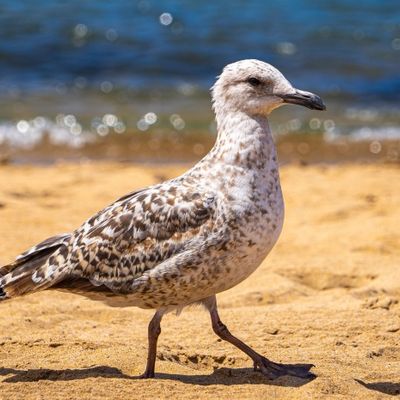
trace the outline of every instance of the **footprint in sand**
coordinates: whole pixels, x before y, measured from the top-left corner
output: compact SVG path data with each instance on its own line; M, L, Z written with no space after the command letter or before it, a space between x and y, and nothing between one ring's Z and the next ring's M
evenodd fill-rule
M279 274L293 280L294 281L317 291L340 288L350 289L361 287L371 282L376 276L368 274L367 275L345 274L336 274L319 270L311 270L302 272L289 270L284 271L280 271Z

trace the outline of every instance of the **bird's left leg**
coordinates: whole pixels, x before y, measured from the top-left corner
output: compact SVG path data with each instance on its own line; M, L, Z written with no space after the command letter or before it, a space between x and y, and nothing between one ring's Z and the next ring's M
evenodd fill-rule
M160 309L156 311L156 312L148 326L148 352L146 368L144 373L139 377L145 379L150 378L154 378L155 374L154 369L155 371L155 365L157 350L157 344L158 338L161 332L161 327L160 325L162 317L164 313L164 309Z
M313 364L308 364L297 366L281 364L273 362L258 353L239 339L232 335L226 326L222 322L218 314L217 305L215 295L203 300L202 302L210 313L212 325L214 332L222 339L229 342L238 348L250 357L253 361L255 370L261 372L270 379L274 379L280 376L287 375L310 379L316 376L309 371Z

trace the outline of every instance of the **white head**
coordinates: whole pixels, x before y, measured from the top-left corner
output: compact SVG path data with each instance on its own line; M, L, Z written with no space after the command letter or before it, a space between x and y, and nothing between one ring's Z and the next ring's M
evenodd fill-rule
M240 111L250 115L268 115L271 111L280 106L287 103L299 104L312 109L320 110L324 110L325 106L320 97L312 93L299 90L294 88L289 82L278 70L268 63L253 59L237 61L226 66L212 89L214 108L216 112Z

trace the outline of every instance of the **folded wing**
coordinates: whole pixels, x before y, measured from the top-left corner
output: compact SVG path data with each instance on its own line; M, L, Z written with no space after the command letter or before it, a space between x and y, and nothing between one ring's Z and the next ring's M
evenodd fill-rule
M76 231L68 249L72 278L81 280L82 277L95 286L104 286L117 293L124 292L133 281L164 261L186 250L198 242L200 238L208 236L213 229L215 221L216 197L213 193L202 193L184 186L176 184L173 181L137 192L120 199L90 219Z

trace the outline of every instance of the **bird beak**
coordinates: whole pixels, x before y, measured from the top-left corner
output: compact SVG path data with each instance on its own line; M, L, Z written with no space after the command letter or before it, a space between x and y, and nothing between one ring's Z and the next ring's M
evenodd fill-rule
M327 110L325 105L320 97L312 93L296 89L293 93L287 94L282 94L276 95L282 98L284 103L295 104L301 105L314 110Z

